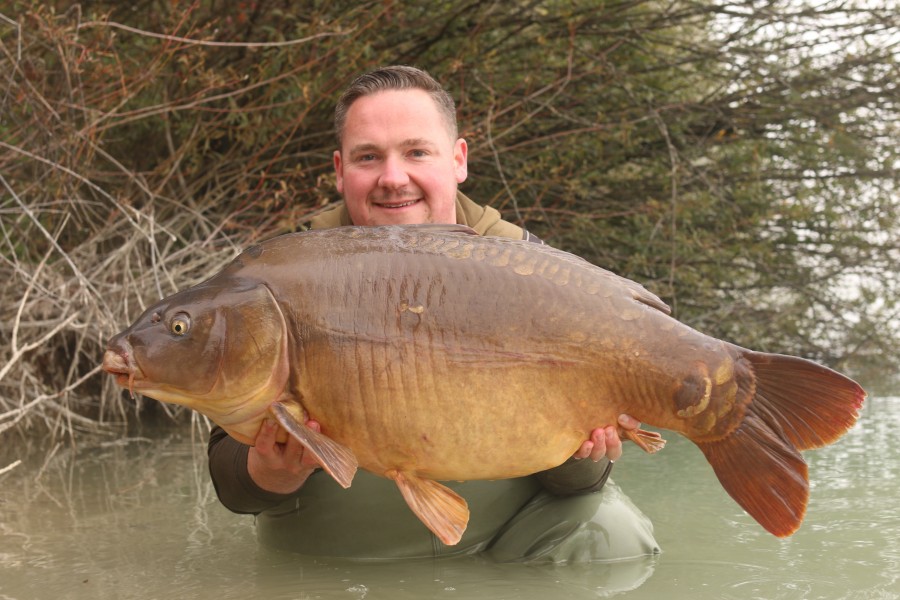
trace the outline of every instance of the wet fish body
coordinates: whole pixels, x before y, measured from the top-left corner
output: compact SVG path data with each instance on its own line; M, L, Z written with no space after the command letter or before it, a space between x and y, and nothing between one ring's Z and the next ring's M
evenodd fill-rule
M573 454L594 427L615 423L618 414L625 412L650 425L679 432L700 446L728 493L770 532L785 537L800 527L808 497L807 469L799 451L833 442L853 424L866 394L853 380L802 358L754 352L703 334L671 318L664 303L639 285L564 252L536 244L477 236L449 225L334 229L281 236L248 249L210 280L162 300L110 341L103 365L125 386L158 400L186 405L208 416L236 439L252 445L263 419L272 414L318 458L326 470L347 487L357 466L395 480L411 508L446 544L458 542L469 516L463 500L437 481L517 477L557 466ZM629 436L647 450L659 449L658 435L642 432ZM321 435L303 425L308 417L321 423Z

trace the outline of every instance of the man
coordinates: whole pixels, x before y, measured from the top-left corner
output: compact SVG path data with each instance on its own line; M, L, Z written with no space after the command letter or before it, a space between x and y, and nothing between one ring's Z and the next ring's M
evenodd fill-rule
M502 560L576 560L619 559L658 551L649 522L607 478L613 463L622 455L621 441L614 426L595 429L569 462L534 476L500 481L477 481L449 484L469 502L472 517L461 543L452 547L442 546L409 510L393 482L360 471L349 490L340 489L329 477L315 472L318 465L291 436L285 444L275 443L278 424L265 422L253 447L242 446L216 427L209 444L210 470L221 502L235 512L256 514L261 542L307 554L375 558L402 558L485 551ZM345 203L311 220L313 229L339 226L438 223L470 225L479 233L541 242L520 227L502 220L496 210L475 204L456 189L467 178L467 144L458 134L453 100L433 78L416 68L395 66L380 69L359 77L340 98L335 111L335 126L339 147L333 154L338 189ZM626 415L620 417L620 426L634 430L639 423Z

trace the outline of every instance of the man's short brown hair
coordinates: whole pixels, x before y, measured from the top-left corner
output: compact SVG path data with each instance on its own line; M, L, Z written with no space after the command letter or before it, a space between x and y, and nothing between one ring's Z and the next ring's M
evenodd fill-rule
M429 94L444 119L451 137L454 141L458 136L455 104L453 99L440 84L427 72L411 66L396 65L381 68L368 72L356 78L340 97L335 107L334 126L339 149L341 145L347 114L351 105L359 98L383 91L394 90L421 89Z

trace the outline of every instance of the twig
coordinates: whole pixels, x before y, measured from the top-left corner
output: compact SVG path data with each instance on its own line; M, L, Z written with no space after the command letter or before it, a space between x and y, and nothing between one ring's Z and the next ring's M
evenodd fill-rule
M1 469L0 470L0 475L2 475L10 471L20 465L22 462L21 460L17 460L12 463Z
M45 397L38 397L28 403L0 414L0 421L10 418L15 417L12 421L8 423L0 424L0 433L9 428L16 423L30 411L35 406L39 404L47 398Z
M136 218L140 218L141 213L132 207L127 207L119 202L111 195L85 177L60 164L28 151L22 148L4 142L0 139L0 148L5 148L12 151L57 169L75 178L106 198L122 212L122 213L136 229L141 230L137 226L137 222L128 215L129 210L133 213ZM0 176L5 186L13 193L5 179Z
M669 275L669 285L670 289L672 310L677 310L677 297L675 285L675 279L678 251L677 229L678 225L677 220L678 197L679 191L679 169L678 152L670 136L668 127L656 109L651 109L651 113L667 146L670 163L670 200L671 220L670 225L671 247L671 253Z
M178 42L191 45L218 47L261 48L272 48L296 45L327 37L344 36L354 33L355 27L345 32L324 32L305 37L279 42L220 42L194 39L152 32L131 27L120 23L109 21L91 21L77 25L77 29L92 27L109 27L119 29L147 37Z
M0 181L11 195L15 201L49 242L59 253L63 259L70 267L77 278L85 288L97 293L93 285L82 273L69 256L59 245L56 238L46 229L28 205L25 204L3 176L4 175L0 175Z
M52 449L47 455L45 459L43 464L35 477L35 480L40 480L44 472L49 465L51 461L61 446L61 443L57 442Z
M0 382L3 379L15 363L26 353L36 348L41 346L78 318L78 313L73 313L36 341L26 344L20 348L13 348L13 354L0 371Z

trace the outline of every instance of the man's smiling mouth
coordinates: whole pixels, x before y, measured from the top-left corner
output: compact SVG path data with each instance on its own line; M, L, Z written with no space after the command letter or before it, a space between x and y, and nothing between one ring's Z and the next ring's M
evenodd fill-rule
M390 203L374 202L374 204L382 208L395 209L407 207L416 204L420 199L415 199L404 202L394 203Z

